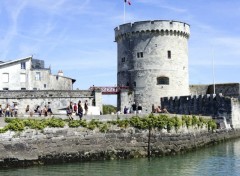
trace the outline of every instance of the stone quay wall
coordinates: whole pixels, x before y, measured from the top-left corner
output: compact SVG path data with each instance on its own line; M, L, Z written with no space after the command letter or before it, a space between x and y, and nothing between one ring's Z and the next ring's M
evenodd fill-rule
M159 156L182 153L208 145L214 144L221 141L240 137L240 130L219 130L212 132L205 129L189 128L190 129L184 128L177 132L173 129L170 133L165 130L152 129L149 134L149 130L141 130L130 127L125 129L114 126L107 132L102 134L98 129L92 130L88 130L82 127L76 128L47 128L42 131L28 129L23 132L13 132L9 131L3 134L0 134L0 168L19 167L24 167L34 165L38 165L85 161L97 160L118 159L134 158L152 156L158 157Z

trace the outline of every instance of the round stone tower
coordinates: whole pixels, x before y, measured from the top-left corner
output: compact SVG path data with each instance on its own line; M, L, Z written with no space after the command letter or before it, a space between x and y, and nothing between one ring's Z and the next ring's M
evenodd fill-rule
M129 23L121 25L115 29L115 40L117 43L117 60L118 64L117 79L118 86L129 86L129 91L122 91L118 96L118 108L122 111L125 106L130 107L132 103L141 104L143 108L143 113L150 113L152 110L152 105L156 106L160 105L160 97L176 96L189 95L188 57L188 41L190 34L190 26L184 22L161 20L156 20L154 21L141 21L133 23Z

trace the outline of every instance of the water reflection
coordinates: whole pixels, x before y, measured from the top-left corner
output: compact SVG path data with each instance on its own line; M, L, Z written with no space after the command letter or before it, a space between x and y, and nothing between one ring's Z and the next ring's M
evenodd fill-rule
M89 176L121 176L145 176L149 175L153 176L157 175L172 176L181 176L192 175L197 176L208 175L215 176L236 175L240 175L240 140L237 140L225 143L214 146L202 149L182 155L172 156L157 158L153 158L149 160L144 158L145 159L118 160L120 161L102 161L68 164L34 167L23 169L18 169L0 170L0 176L26 176L30 175L39 176L59 176L63 175L82 176L88 175Z

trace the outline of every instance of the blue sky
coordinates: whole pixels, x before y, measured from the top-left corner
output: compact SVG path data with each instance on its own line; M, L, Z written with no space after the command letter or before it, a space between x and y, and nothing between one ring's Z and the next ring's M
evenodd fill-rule
M71 77L77 80L73 89L88 89L91 85L100 86L112 86L116 85L117 60L117 46L114 42L114 28L123 23L123 0L33 0L0 0L0 60L6 61L26 57L32 55L36 58L45 60L46 67L51 66L53 75L59 70L63 70L65 76ZM186 0L131 0L132 6L126 6L126 22L131 22L145 20L174 20L186 22L191 25L191 34L189 42L189 66L190 84L207 84L212 83L212 58L215 58L215 79L216 83L234 82L239 82L240 54L240 0ZM107 96L104 99L104 103L110 103L115 104L115 100Z

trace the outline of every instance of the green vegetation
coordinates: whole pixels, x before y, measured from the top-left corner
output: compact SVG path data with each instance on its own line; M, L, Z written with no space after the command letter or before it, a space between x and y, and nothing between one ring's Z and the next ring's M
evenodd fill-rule
M112 105L103 105L103 115L114 113L114 115L117 111L117 108Z
M128 119L124 119L122 120L118 119L114 121L110 121L104 122L94 119L88 122L85 120L65 120L56 118L44 119L41 120L31 119L5 118L5 120L8 124L2 129L0 129L0 133L4 133L8 130L15 131L22 131L26 128L42 130L47 127L57 127L61 128L67 125L72 128L83 127L92 130L98 128L100 132L107 132L110 126L115 125L121 128L133 127L139 129L151 129L155 128L160 129L167 129L168 132L173 129L178 130L182 127L186 126L188 128L191 126L197 128L202 128L206 126L210 132L210 130L216 130L217 126L215 121L211 119L204 119L203 117L189 116L184 115L181 118L176 116L172 117L163 114L155 115L151 114L147 116L142 118L135 116Z

